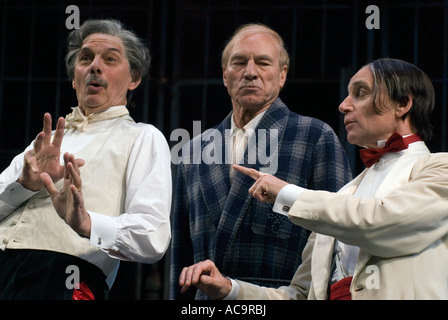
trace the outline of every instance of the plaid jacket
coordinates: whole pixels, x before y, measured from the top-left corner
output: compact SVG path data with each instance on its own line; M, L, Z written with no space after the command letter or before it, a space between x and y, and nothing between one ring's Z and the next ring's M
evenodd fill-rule
M301 263L301 254L310 232L293 224L285 216L272 212L272 205L255 200L247 191L254 182L251 178L237 172L231 185L229 178L229 162L213 163L202 160L198 161L198 152L222 152L222 158L225 153L224 139L211 139L204 133L188 142L188 152L183 154L183 161L178 165L175 199L173 210L173 226L171 254L171 278L170 299L201 299L207 297L192 288L183 295L179 292L178 278L182 268L207 259L213 260L221 272L227 276L265 286L276 287L289 284L297 268ZM351 170L343 149L334 131L325 123L316 119L299 115L290 111L279 97L268 109L260 121L255 132L259 129L266 129L267 135L275 128L278 135L278 143L271 149L269 136L266 138L267 144L266 149L274 153L278 161L275 176L290 183L315 190L336 191L351 180ZM226 129L230 129L231 112L214 130L224 137ZM245 166L260 170L269 165L257 159L256 163L248 161L248 147L245 154Z

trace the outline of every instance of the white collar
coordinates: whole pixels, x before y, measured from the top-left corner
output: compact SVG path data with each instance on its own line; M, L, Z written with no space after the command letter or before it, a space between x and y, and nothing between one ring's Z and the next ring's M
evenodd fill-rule
M259 122L263 116L265 114L266 110L258 114L245 125L242 129L238 128L235 122L234 117L234 113L232 113L231 118L231 130L232 134L239 130L247 131L249 129L253 129L253 130L257 127Z

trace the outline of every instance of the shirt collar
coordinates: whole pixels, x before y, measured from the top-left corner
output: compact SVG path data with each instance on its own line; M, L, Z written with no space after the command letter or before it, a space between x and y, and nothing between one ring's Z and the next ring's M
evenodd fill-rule
M384 147L387 141L388 140L378 140L377 142L378 148L380 148ZM402 136L404 138L405 138L412 135L413 134L411 134Z
M239 130L247 131L249 129L253 129L253 130L258 126L259 122L263 116L265 114L266 110L258 114L245 125L242 129L238 128L235 122L234 118L234 114L232 112L231 121L231 133L233 134Z
M126 108L126 105L117 105L119 106L114 106L110 107L107 109L101 112L107 113L110 112L114 110L117 110L121 108ZM76 108L77 107L73 107L71 108L72 110Z

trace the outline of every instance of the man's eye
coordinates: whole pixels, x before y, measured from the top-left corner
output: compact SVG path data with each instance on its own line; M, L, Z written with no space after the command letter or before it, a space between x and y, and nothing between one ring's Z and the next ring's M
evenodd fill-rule
M368 92L367 90L363 88L359 88L357 94L358 97L364 97Z

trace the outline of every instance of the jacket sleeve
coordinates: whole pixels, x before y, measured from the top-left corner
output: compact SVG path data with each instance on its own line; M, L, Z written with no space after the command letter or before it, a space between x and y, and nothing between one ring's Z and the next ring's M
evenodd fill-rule
M384 197L364 198L321 191L313 191L307 190L301 193L290 210L289 217L292 222L315 232L331 236L347 244L358 246L371 255L385 257L393 257L418 253L448 234L448 153L440 153L427 156L419 160L415 165L411 174L409 182L403 185Z
M170 282L170 299L177 300L194 300L196 289L191 287L186 293L181 294L178 279L183 268L194 264L193 257L193 252L190 234L188 197L185 185L185 165L181 163L178 167L177 173L175 197L173 211L173 231L171 246L171 259Z

